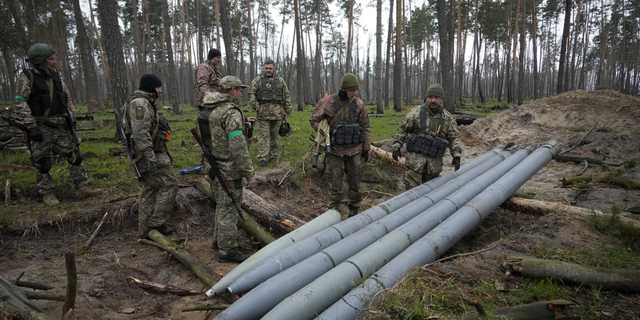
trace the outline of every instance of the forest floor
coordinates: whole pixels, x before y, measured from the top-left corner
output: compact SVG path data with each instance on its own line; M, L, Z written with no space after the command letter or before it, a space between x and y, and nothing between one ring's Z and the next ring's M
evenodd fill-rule
M95 200L77 201L71 197L59 200L74 204L75 210L52 214L36 195L16 198L4 212L11 212L11 217L3 216L0 231L0 275L12 280L25 271L22 280L54 285L53 292L63 294L66 286L65 252L81 248L106 212L111 214L88 252L77 256L78 287L75 312L78 319L212 319L219 311L180 312L185 306L227 304L220 298L203 301L201 295L181 296L145 290L133 283L130 277L171 285L204 293L209 288L191 272L167 253L137 241L136 196L124 197L108 193ZM569 154L618 162L640 155L640 99L611 91L575 91L535 101L477 120L471 125L461 127L464 163L489 151L491 142L497 138L504 143L514 141L519 145L557 140L566 149L577 144L597 120L597 127ZM584 218L559 214L538 216L498 209L443 256L471 252L491 246L491 250L436 264L414 275L423 283L443 283L442 275L453 272L455 278L472 286L488 278L503 279L504 273L500 268L500 259L505 255L531 255L542 248L554 253L577 248L599 248L622 241L586 229ZM518 194L527 194L536 199L557 202L568 202L577 206L610 212L614 202L626 208L640 205L640 191L603 186L582 191L560 187L560 181L581 172L584 165L552 161L518 190ZM217 251L211 248L212 237L208 231L212 227L214 213L204 195L194 187L197 176L180 176L180 188L175 211L168 222L178 231L173 235L183 248L222 276L236 265L216 262ZM325 212L328 201L326 188L317 174L306 174L301 182L292 183L289 163L280 163L275 169L258 172L255 193L282 210L308 221ZM376 205L404 191L401 168L372 161L367 166L362 188L365 192L362 210ZM640 295L615 293L612 299L604 302L576 301L579 306L596 304L582 319L640 319ZM38 300L33 303L51 315L60 316L63 302ZM240 250L248 252L260 249L244 231L238 230ZM401 311L384 309L384 314L366 314L370 319L402 317ZM8 311L0 302L0 318L5 319L21 319ZM627 170L631 179L640 180L640 166ZM601 166L590 165L585 174L603 172ZM474 297L469 293L461 292L455 296L471 300L485 297ZM451 157L446 155L444 171L451 170ZM397 187L394 192L378 186L391 183ZM637 257L640 248L637 242L629 248ZM519 281L510 278L508 286L514 291ZM0 170L16 169L0 163ZM624 212L628 218L640 219L637 215ZM462 310L472 309L458 301Z

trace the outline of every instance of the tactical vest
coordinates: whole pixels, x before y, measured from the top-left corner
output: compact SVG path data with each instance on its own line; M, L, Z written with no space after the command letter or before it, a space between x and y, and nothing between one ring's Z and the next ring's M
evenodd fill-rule
M215 106L212 108L208 108L204 109L198 113L197 120L198 126L200 130L200 135L202 139L206 146L213 146L211 131L209 120L211 113L219 106ZM240 113L240 117L244 120L244 115L240 109L236 107L233 107L228 110L235 109ZM243 133L247 138L249 131L245 129L247 128L243 128Z
M156 125L151 134L153 149L154 153L168 152L167 148L167 144L170 138L172 131L164 114L161 115L157 113L155 103L147 99L144 96L136 95L126 103L123 109L125 113L125 117L124 121L130 122L128 108L129 104L135 99L139 98L147 100L154 109L156 118ZM135 150L135 144L130 132L124 132L128 140L126 143ZM139 154L131 161L135 163L141 159L143 154ZM127 128L126 124L123 128Z
M330 124L331 140L331 145L334 145L342 147L351 147L356 146L364 142L365 136L363 129L356 120L356 114L357 104L354 98L348 106L349 118L349 123L343 122L341 114L342 104L336 93L334 97L334 108L336 111L336 120Z
M58 115L67 113L67 97L63 90L61 79L56 71L50 70L51 78L45 76L27 69L23 70L23 72L32 83L30 95L27 103L33 116L37 117L41 117L45 115L47 109L49 109L48 116Z
M262 75L260 81L260 87L256 93L256 98L259 103L281 103L285 101L283 83L283 81L278 76L269 77Z
M448 140L444 139L439 133L441 129L443 129L446 118L446 115L444 111L439 112L441 115L438 121L435 135L433 132L427 132L426 123L426 105L424 104L420 106L420 132L410 134L407 141L407 151L410 152L419 153L431 158L442 158L444 155L449 143Z

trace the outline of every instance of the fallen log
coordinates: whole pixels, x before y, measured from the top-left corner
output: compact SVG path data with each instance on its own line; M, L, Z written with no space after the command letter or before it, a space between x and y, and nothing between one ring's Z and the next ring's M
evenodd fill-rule
M524 212L528 214L539 215L545 215L553 213L562 214L577 215L585 217L585 218L594 215L610 215L608 214L596 209L590 209L568 205L561 203L529 199L525 199L517 197L511 197L500 206L500 207L504 209L516 212ZM621 221L632 224L636 227L640 229L640 221L639 221L622 216L620 216Z
M156 230L149 231L149 236L153 241L142 239L138 240L139 242L155 246L163 250L168 252L187 267L207 285L212 286L220 279L220 276L196 258L189 254L186 250L177 247L175 243L161 234Z
M101 229L101 228L106 220L107 217L109 213L108 210L104 215L97 227L85 244L85 249L87 250L90 248L93 241Z
M25 287L33 289L44 290L51 290L55 287L49 285L37 283L35 282L24 281L18 280L19 281L14 281L15 285L19 286L20 287Z
M550 301L542 301L524 305L501 309L497 309L489 311L484 311L476 301L473 301L478 313L470 313L462 316L450 319L454 320L494 319L525 320L534 319L538 319L542 320L547 319L557 319L559 318L568 320L573 319L577 320L581 317L574 317L569 307L575 304L573 302L565 300L554 300Z
M640 190L640 182L635 180L629 179L622 179L618 176L594 175L583 175L581 176L576 176L568 178L563 178L562 182L562 186L565 187L575 184L577 182L589 182L597 180L603 183L620 187L627 189L631 189Z
M185 307L180 310L183 312L200 311L217 310L223 310L229 307L229 305L211 305L213 306L205 305L199 305L197 306L193 306Z
M404 163L405 159L404 157L400 157L397 161L393 159L391 151L387 151L381 148L376 147L372 145L371 147L371 151L380 159L384 158L391 162L392 164L399 165L403 167L406 165Z
M19 314L28 319L47 320L55 320L56 318L46 313L30 302L23 290L12 283L13 282L0 275L0 297L2 297L2 304L12 310L19 313Z
M192 295L196 295L202 293L198 291L180 288L172 285L167 284L163 284L141 280L133 277L129 276L130 280L131 278L135 284L144 289L156 291L169 293L181 296Z
M584 285L602 288L604 290L613 290L634 293L640 292L640 270L632 270L610 269L591 267L586 267L571 263L527 257L517 256L508 256L502 264L507 270L521 274L523 276L535 278L552 278L560 280L566 283L572 283L578 285Z
M34 291L24 291L25 295L30 299L35 300L41 300L60 301L66 301L66 295L51 293L42 292Z
M273 236L261 227L252 217L248 215L244 215L244 220L238 218L237 225L239 226L248 233L256 239L263 247L276 240Z
M77 276L75 258L75 254L72 250L65 253L65 263L67 274L67 282L66 297L61 317L64 318L68 311L75 308L75 304L77 288Z
M621 166L624 164L622 162L614 162L597 159L584 157L564 155L565 154L559 154L554 157L554 160L562 162L567 162L582 163L585 161L592 164L602 165L617 166L615 167Z

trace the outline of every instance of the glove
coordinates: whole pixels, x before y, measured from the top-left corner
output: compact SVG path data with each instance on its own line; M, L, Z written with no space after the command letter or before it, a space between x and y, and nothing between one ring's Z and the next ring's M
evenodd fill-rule
M453 164L456 172L460 167L460 157L454 157L452 161L452 166Z
M28 130L28 134L31 139L32 140L36 142L43 142L44 140L44 138L43 133L39 127L35 126L36 127L33 127Z
M401 156L403 155L401 155L401 151L402 150L398 149L394 151L393 150L392 157L393 159L397 161L398 161Z
M156 171L157 169L157 162L153 161L148 161L148 165L149 169L148 171Z
M361 157L362 161L367 162L368 162L369 156L369 152L367 151L362 151L361 153Z

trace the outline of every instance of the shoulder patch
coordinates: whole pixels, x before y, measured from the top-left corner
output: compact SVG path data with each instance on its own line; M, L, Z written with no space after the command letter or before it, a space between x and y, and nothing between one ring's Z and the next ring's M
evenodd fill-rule
M231 116L236 116L237 114L237 112L233 111L232 110Z
M136 118L139 120L144 118L144 111L142 106L138 106L136 109Z

